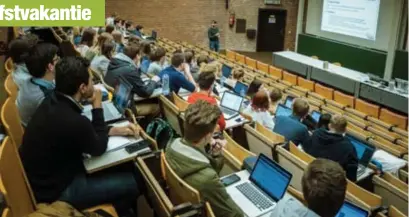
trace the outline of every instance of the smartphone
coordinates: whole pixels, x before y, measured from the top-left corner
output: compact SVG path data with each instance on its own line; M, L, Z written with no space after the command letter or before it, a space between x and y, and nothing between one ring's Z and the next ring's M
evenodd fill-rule
M144 140L137 142L129 145L125 147L125 151L126 151L130 154L134 153L135 152L143 149L147 147L149 147L150 144L145 140Z
M221 183L222 181L223 185L227 187L228 186L237 182L240 181L240 177L238 175L234 174L231 175L226 177L222 179L221 178Z

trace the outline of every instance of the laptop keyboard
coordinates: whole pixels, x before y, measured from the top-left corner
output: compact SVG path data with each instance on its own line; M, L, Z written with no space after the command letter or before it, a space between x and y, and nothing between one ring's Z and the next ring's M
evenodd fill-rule
M104 116L105 121L110 121L116 119L120 117L120 115L117 110L113 104L104 104L103 108Z
M357 173L357 177L358 177L365 173L366 167L365 167L361 165L359 165L358 168Z
M227 115L232 116L238 113L236 112L235 111L223 108L221 108L222 113L226 114Z
M236 186L237 189L248 199L257 207L261 210L264 210L271 207L273 204L271 201L266 198L263 194L256 190L254 186L253 186L249 183L245 182L247 183L243 183Z

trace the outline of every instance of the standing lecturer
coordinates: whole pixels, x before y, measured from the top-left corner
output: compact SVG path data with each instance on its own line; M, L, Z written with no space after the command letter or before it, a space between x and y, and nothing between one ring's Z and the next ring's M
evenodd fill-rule
M217 22L214 20L213 19L211 26L208 30L209 46L211 51L212 50L218 52L219 52L219 36L220 38L219 28L217 26Z

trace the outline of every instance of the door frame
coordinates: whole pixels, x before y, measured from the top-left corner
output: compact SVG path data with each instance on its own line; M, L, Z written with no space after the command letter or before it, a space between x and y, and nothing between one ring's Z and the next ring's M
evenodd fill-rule
M286 27L287 21L287 16L288 14L286 9L280 8L259 8L258 11L258 16L257 21L258 19L257 27L257 31L256 48L256 52L259 52L259 48L258 50L259 44L260 26L260 12L265 11L284 11L285 13L285 18L286 20L283 31L284 37L284 42L282 43L285 44ZM284 45L283 46L283 50L284 49Z

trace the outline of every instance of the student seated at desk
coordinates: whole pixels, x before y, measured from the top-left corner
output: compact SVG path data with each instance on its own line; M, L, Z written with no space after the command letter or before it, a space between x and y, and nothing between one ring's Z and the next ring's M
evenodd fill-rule
M133 169L122 171L106 173L102 172L91 175L86 174L83 162L83 153L99 156L105 152L108 142L108 136L135 136L139 134L137 127L133 124L123 127L109 127L105 124L101 102L102 100L101 91L94 88L92 77L88 70L89 62L81 57L68 57L61 60L56 66L56 86L55 93L46 98L38 109L25 131L23 142L19 150L22 162L36 199L38 203L51 203L57 200L63 201L73 205L76 209L81 210L104 203L112 203L120 216L130 216L128 210L134 207L140 191L135 178ZM82 107L79 102L87 98L93 106L92 115L92 122L82 115Z
M259 123L265 127L271 130L273 130L275 125L274 122L273 117L269 112L270 103L269 102L269 97L265 91L263 90L259 90L254 96L251 101L251 104L242 112L252 117L253 120Z
M166 158L170 166L176 173L180 177L191 186L199 191L202 200L210 203L214 213L218 217L240 217L244 215L241 210L235 203L227 193L225 187L221 182L218 175L223 166L223 158L221 155L221 145L217 144L212 145L209 152L205 151L207 145L211 142L213 133L221 113L220 109L216 105L212 105L206 101L200 100L195 103L190 105L185 113L185 117L184 130L185 128L184 138L179 138L170 143L166 150Z
M165 49L161 47L157 47L153 52L151 52L150 58L151 62L147 71L148 74L153 76L157 75L163 70L165 61L166 59L166 51Z
M253 98L253 97L257 92L263 88L263 86L262 88L263 84L262 81L258 80L259 79L254 79L250 84L247 92L247 96L251 97L249 98Z
M329 124L332 117L333 116L329 113L325 113L321 115L317 124L317 129L324 129L329 130Z
M269 109L270 113L274 114L276 113L276 109L278 104L282 97L282 93L280 89L276 88L273 88L269 93L270 104L270 108Z
M29 72L27 68L25 63L25 59L29 57L29 52L35 44L30 44L30 42L27 37L28 36L24 36L20 38L18 38L13 40L9 45L8 53L12 60L14 64L14 71L12 72L12 76L14 81L18 87L20 89L23 83L24 83L32 77Z
M356 181L357 177L358 161L356 150L352 143L344 136L346 132L347 126L347 121L345 117L340 116L336 115L331 118L329 125L329 130L324 129L322 128L315 130L312 136L306 142L302 144L304 150L311 155L317 158L324 158L332 160L340 164L345 171L348 179L352 181Z
M192 104L198 101L199 100L203 100L208 102L213 105L217 105L217 101L215 97L212 96L213 85L214 85L216 77L215 78L215 73L217 69L217 67L213 65L207 65L205 66L204 66L198 78L198 83L200 90L199 92L192 93L188 98L188 103ZM219 130L222 131L226 128L226 123L223 114L221 114L219 119L218 122Z
M112 41L108 41L104 43L101 48L101 54L94 57L92 61L91 60L91 64L90 68L96 72L98 72L102 74L104 76L106 75L110 61L115 52L115 48L116 44Z
M302 125L302 120L308 115L309 109L309 105L307 101L300 98L294 100L292 107L292 115L288 116L276 116L275 121L274 132L284 136L287 141L292 141L296 145L303 144L309 137L309 133L307 128L303 123Z
M195 86L194 81L190 80L187 79L184 74L184 69L185 65L184 60L184 54L182 53L175 53L172 57L171 62L171 66L168 67L163 70L159 73L159 77L162 79L165 74L167 74L169 78L169 86L170 92L173 92L178 93L181 87L191 92L195 92L196 91L196 87Z
M104 32L98 36L97 43L85 52L85 56L84 57L90 61L92 61L94 57L100 55L101 53L102 47L105 42L113 42L113 38L111 34Z
M317 159L310 163L302 176L302 187L303 195L308 207L306 207L299 201L293 197L287 194L279 201L273 210L270 217L335 217L342 206L345 198L347 183L344 172L338 164L332 161L324 159Z
M232 74L231 77L233 78L230 78L225 81L227 85L234 88L237 82L242 82L244 77L244 70L241 68L235 68L232 70Z
M116 30L112 33L112 35L116 45L115 53L123 53L124 48L123 35L120 31Z
M125 46L123 53L119 53L114 56L109 64L107 73L104 79L106 83L112 87L114 87L117 85L120 76L122 77L132 85L132 92L137 95L141 97L147 98L152 95L155 89L160 86L158 82L160 77L154 77L154 79L150 80L146 83L142 80L141 73L138 69L137 63L139 63L139 57L140 49L137 44L132 43ZM156 116L159 112L159 107L157 103L145 102L141 102L136 105L136 111L138 116L144 116L149 115Z
M55 45L48 43L44 43L42 44L38 44L32 48L25 60L27 68L32 78L25 80L21 85L17 95L16 104L21 120L23 126L27 126L31 118L46 96L47 96L52 92L55 87L54 81L55 75L54 76L55 65L59 59L57 55L58 49Z
M86 28L83 33L82 35L80 44L76 47L76 49L81 55L81 56L85 57L86 53L90 48L91 47L93 47L94 43L95 40L96 42L96 35L97 31L92 28Z

